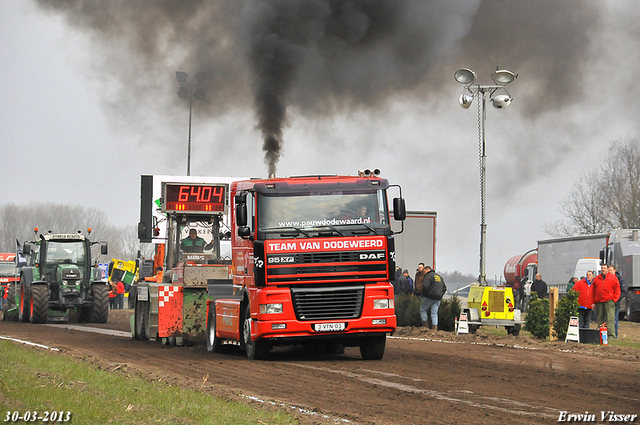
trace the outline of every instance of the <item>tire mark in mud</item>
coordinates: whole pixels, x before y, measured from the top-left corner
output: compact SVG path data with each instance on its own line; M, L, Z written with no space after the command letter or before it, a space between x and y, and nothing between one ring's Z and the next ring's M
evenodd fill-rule
M507 413L525 416L532 416L553 419L557 419L560 412L559 410L547 407L499 397L495 397L483 396L467 390L456 390L445 392L431 390L421 389L414 386L385 380L359 373L320 367L306 364L294 363L289 363L302 368L332 373L344 376L368 383L411 393L422 394L435 399L457 403L467 404L473 407L495 410ZM363 369L361 372L405 379L415 381L424 381L391 373L368 370ZM458 393L459 396L448 395ZM488 404L488 402L493 402L496 404ZM460 398L464 396L469 398Z

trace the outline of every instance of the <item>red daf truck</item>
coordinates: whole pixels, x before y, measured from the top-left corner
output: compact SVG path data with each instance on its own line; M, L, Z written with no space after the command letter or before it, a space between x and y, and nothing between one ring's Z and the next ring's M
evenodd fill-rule
M396 329L393 288L390 281L394 279L395 257L393 232L390 227L388 198L389 182L366 170L357 176L309 176L233 182L230 186L233 284L231 296L212 298L207 303L207 350L218 351L228 344L240 346L250 359L265 359L274 345L315 344L337 353L346 346L359 346L363 359L382 359L385 349L386 335ZM394 198L393 208L395 220L404 220L406 214L400 188L396 186L400 197Z
M195 183L196 177L153 183L162 186L161 209L166 221L166 247L164 282L138 282L134 291L136 295L132 334L137 339L158 339L169 346L205 335L208 351L219 351L229 346L236 346L246 351L249 359L266 358L272 346L299 344L340 352L345 346L359 346L363 359L380 359L384 355L386 335L397 328L392 284L395 268L394 234L391 229L387 191L391 188L400 195L393 200L394 219L403 221L406 215L400 187L393 186L373 172L363 171L357 176L314 176L260 179L224 182L224 178L202 178L202 183ZM190 233L198 233L193 240L203 239L200 252L188 252L197 243L183 243ZM160 225L148 226L141 212L140 236ZM143 176L142 192L147 204L152 196L144 196L146 181L150 187L151 176Z

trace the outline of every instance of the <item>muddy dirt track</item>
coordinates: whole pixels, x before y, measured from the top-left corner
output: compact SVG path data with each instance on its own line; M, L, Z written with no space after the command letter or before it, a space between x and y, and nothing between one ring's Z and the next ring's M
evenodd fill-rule
M600 412L612 410L619 414L640 414L640 351L623 347L603 347L583 344L543 343L525 337L489 336L480 331L475 335L454 335L442 332L428 334L416 329L402 329L387 341L387 350L382 361L361 361L358 348L347 348L344 355L307 355L299 348L276 348L268 361L249 361L239 351L224 355L207 353L203 343L185 347L165 347L158 343L68 329L60 326L36 325L13 322L0 322L0 335L47 345L61 349L61 355L69 355L113 369L120 365L115 373L140 373L149 379L163 379L172 384L186 386L230 399L242 400L267 409L282 408L292 412L305 424L349 423L362 424L502 424L557 423L562 411L572 414L596 413L596 422L601 422ZM128 331L130 310L110 312L110 322L100 327ZM640 324L621 322L621 333L640 334ZM315 414L303 413L293 407L310 411Z

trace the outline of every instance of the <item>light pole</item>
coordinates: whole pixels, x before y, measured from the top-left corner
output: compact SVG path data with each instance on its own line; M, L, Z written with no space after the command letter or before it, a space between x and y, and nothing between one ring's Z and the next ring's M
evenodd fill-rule
M203 87L206 78L206 74L202 72L196 72L196 78L195 91L194 88L194 83L187 83L188 73L178 71L176 73L176 77L180 85L179 91L177 92L179 99L189 99L189 117L188 140L187 165L187 176L190 176L191 158L191 132L192 110L192 100L194 97L198 100L205 100L205 91Z
M469 108L474 99L480 95L482 99L478 101L478 129L480 162L481 204L481 230L480 253L480 271L479 282L481 286L487 286L486 275L486 233L485 210L486 176L485 122L486 118L486 106L487 92L494 107L500 109L508 107L512 103L512 98L505 87L516 79L518 75L508 70L497 70L491 75L495 85L479 85L473 86L476 79L475 72L467 68L462 68L455 72L454 77L456 81L464 86L463 92L460 96L459 101L460 105L465 109ZM507 94L501 94L502 91Z

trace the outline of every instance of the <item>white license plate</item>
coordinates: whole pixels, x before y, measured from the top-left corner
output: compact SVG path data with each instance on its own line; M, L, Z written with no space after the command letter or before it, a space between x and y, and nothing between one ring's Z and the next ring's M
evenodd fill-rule
M345 330L345 323L326 323L322 324L315 324L313 329L317 332L337 331L341 331Z

